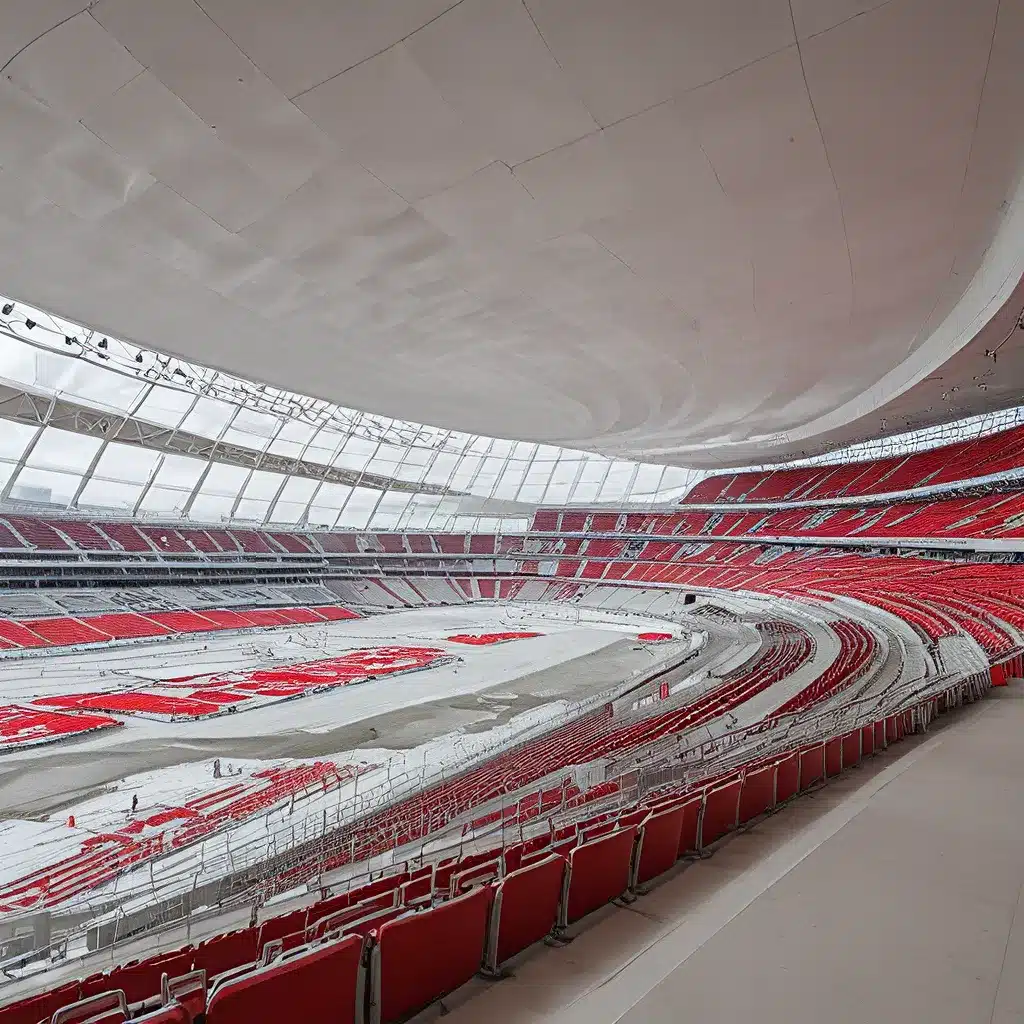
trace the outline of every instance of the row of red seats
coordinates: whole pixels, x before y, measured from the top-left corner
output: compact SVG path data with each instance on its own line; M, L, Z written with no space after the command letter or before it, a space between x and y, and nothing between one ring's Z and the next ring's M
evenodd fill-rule
M33 1024L77 1000L93 1001L69 1008L67 1020L127 1021L129 1012L159 1004L165 1013L175 1006L178 1016L135 1018L213 1024L248 1024L258 1020L398 1024L468 981L480 970L498 977L505 964L548 935L556 935L612 901L631 893L641 895L682 857L704 851L742 824L756 819L914 730L915 710L909 710L842 735L748 764L739 770L707 780L690 789L656 793L639 805L549 831L511 847L491 850L399 873L249 928L95 975L0 1009L0 1024ZM936 712L947 706L945 694L928 702Z
M126 521L88 521L64 518L21 515L5 515L0 520L0 550L33 550L57 552L76 550L136 553L268 555L295 554L309 555L320 553L306 535L287 532L249 529L145 525Z
M687 503L778 501L808 500L899 492L932 485L967 481L1020 468L1024 463L1024 429L1023 425L981 437L914 453L855 463L755 472L725 474L709 477L697 483L682 500Z
M103 711L130 715L137 714L172 717L203 717L219 713L222 701L203 700L201 693L197 696L182 696L157 693L141 690L134 690L129 692L85 693L37 697L33 704L76 711Z
M360 553L487 556L534 554L581 554L580 545L585 543L590 554L603 557L624 557L623 544L599 538L546 541L523 534L311 533L176 526L158 527L128 522L91 522L19 516L0 518L0 551L123 551L136 554L209 555L331 555ZM826 507L750 512L618 512L599 509L542 509L535 514L531 529L541 533L644 533L661 535L843 537L1024 537L1024 495L1018 492L974 498L961 497L895 503L888 506ZM773 501L786 497L749 493L745 500ZM650 547L645 555L648 559L673 557ZM823 500L836 495L808 493L801 500Z
M0 886L0 912L24 911L52 906L108 882L126 870L169 851L190 845L213 833L277 806L312 786L325 788L348 780L370 768L315 762L287 768L268 769L183 804L145 817L136 817L113 832L87 836L81 843L79 851Z
M610 513L603 511L541 509L535 514L531 529L538 532L592 534L585 539L555 537L543 538L522 537L518 553L567 556L582 555L606 558L638 557L647 560L673 559L681 546L653 540L639 543L628 535L729 537L734 539L768 537L959 538L1024 538L1024 491L973 498L957 497L866 506L818 506L773 510L712 512L697 510ZM501 538L507 545L513 538Z
M814 681L777 709L772 718L805 710L833 696L838 692L853 685L864 676L874 657L877 647L874 635L859 623L839 620L829 624L841 642L839 654L829 667Z
M0 619L0 650L24 649L102 643L115 639L151 638L218 630L320 623L358 617L356 613L339 606L315 606L294 608L233 610L225 609L210 609L201 611L107 613L89 616L28 619L24 620Z
M122 723L105 715L95 714L74 715L48 711L35 707L20 705L0 705L0 749L9 749L59 737L80 734L100 729L119 727Z

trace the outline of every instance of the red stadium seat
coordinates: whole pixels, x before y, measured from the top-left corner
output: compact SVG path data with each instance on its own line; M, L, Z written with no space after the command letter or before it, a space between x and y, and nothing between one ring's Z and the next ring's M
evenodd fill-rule
M841 740L842 764L842 769L845 770L859 763L861 758L861 733L859 729L844 735Z
M51 644L64 645L105 642L112 638L108 634L92 628L85 621L70 617L28 619L23 624Z
M800 754L795 752L780 760L777 764L776 779L776 805L781 804L795 796L799 792L800 784Z
M511 872L500 882L495 891L484 961L485 968L492 973L497 972L504 963L553 931L557 923L559 907L567 863L563 857L550 855L527 867Z
M307 916L306 937L311 941L333 932L343 933L356 923L385 913L399 907L399 889L394 889L343 907L331 909L320 904L310 908ZM321 901L327 905L331 901Z
M569 862L559 914L559 925L564 927L624 894L629 886L631 861L637 828L629 827L611 833L574 848L569 852Z
M678 859L681 832L685 810L682 805L651 813L644 819L639 831L640 843L630 887L635 888L670 870Z
M258 949L262 953L268 943L282 939L286 936L305 932L307 914L307 910L301 909L268 920L262 923L259 928Z
M194 949L190 946L183 949L157 955L132 965L114 968L106 976L99 991L107 989L119 989L123 991L128 1003L132 1004L145 1001L159 995L161 988L161 979L164 974L177 975L187 972L191 967Z
M74 981L65 984L49 992L34 996L0 1007L0 1024L37 1024L41 1021L48 1021L56 1011L77 1001L79 996L79 981Z
M372 956L371 976L374 990L371 999L371 1024L391 1024L403 1020L471 979L482 965L493 891L487 886L435 907L395 919L382 926Z
M775 801L776 766L771 764L746 772L742 785L739 803L738 820L741 825L758 817L774 807Z
M15 530L26 541L29 546L42 551L67 551L72 549L65 539L45 520L28 517L6 515L5 519L7 524Z
M208 979L213 979L224 972L246 964L255 963L259 954L259 928L248 928L215 937L204 941L197 947L193 960L194 968L204 970Z
M742 784L739 779L733 779L708 790L701 819L698 847L701 851L737 827L738 807Z
M697 852L699 848L700 825L706 795L702 792L690 796L680 801L683 812L683 817L680 832L680 841L678 856L682 857L687 854Z
M215 985L209 997L205 1024L280 1024L289 1020L301 1024L354 1024L357 1019L357 997L363 941L359 936L350 936L333 942L311 947L286 955L271 963L233 977Z
M800 752L800 775L799 788L801 792L805 791L809 788L825 778L825 744L816 744Z
M825 775L829 778L839 775L842 771L842 739L837 737L826 742L825 747Z

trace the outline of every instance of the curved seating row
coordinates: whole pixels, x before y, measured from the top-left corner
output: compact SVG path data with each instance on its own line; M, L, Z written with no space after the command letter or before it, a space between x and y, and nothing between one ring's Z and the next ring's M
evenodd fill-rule
M853 463L716 475L698 482L682 500L689 503L787 501L898 492L936 484L965 481L1020 468L1024 463L1024 425L915 453Z
M339 605L309 607L255 608L242 611L230 609L205 609L201 612L193 611L139 613L132 612L17 620L0 618L0 650L11 650L107 643L111 640L153 638L232 629L278 627L301 624L316 624L358 617L356 613Z
M605 558L637 557L646 560L668 560L676 556L682 542L637 539L634 535L724 538L747 541L761 536L795 538L954 538L1024 538L1024 491L977 496L911 500L875 505L816 506L775 509L709 511L685 508L673 511L630 512L542 509L535 513L531 529L538 532L588 534L587 538L533 537L523 535L518 553L545 555L583 555ZM508 545L514 538L502 538Z

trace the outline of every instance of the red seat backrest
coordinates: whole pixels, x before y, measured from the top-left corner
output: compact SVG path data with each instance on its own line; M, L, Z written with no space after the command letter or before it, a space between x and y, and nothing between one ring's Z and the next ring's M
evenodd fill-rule
M537 863L512 872L503 879L496 889L484 965L494 972L510 958L546 936L556 925L567 862L561 857L550 855Z
M353 905L373 901L384 894L392 894L392 898L396 900L399 887L410 878L406 871L398 874L388 875L354 889L328 897L309 908L307 912L307 930L321 920Z
M363 941L359 936L349 936L338 941L319 945L230 979L215 987L209 1000L206 1017L207 1024L250 1024L291 1021L306 1024L354 1024L357 1014L356 1001Z
M613 819L583 828L580 833L580 842L585 843L604 835L611 833L614 830L616 823Z
M548 847L552 844L552 837L548 834L543 834L525 841L521 844L522 850L522 855L526 856ZM572 834L575 835L575 825L572 829Z
M307 913L307 909L300 909L268 920L260 924L258 947L260 951L270 942L298 932L305 932Z
M374 969L372 973L376 1002L380 1010L380 1024L387 1024L404 1019L471 979L481 966L493 892L490 887L482 887L441 905L391 921L381 928L374 952Z
M87 1021L91 1024L122 1024L129 1019L126 1000L123 992L118 990L103 992L61 1008L54 1012L52 1018L53 1024L77 1024Z
M569 879L560 913L560 923L564 925L571 923L623 894L628 888L630 865L636 826L613 832L572 849L569 854Z
M306 934L309 939L321 937L331 931L341 929L346 925L366 917L395 907L399 890L389 890L367 900L344 907L325 917L320 918L307 926Z
M642 807L635 810L626 812L619 816L617 824L621 827L627 827L631 825L639 826L649 814L649 808Z
M434 886L436 891L440 891L447 892L452 874L459 869L459 857L451 857L443 860L435 866L434 877Z
M432 896L434 884L433 879L433 872L422 873L406 882L400 887L400 901L406 905Z
M741 780L737 778L707 790L700 832L700 847L702 848L722 837L737 826L738 814L738 804L742 786Z
M752 820L772 808L775 802L775 788L776 766L772 763L747 772L744 778L739 800L739 810L738 821L742 823Z
M463 855L457 862L456 871L463 871L478 865L495 861L502 856L502 850L499 848L493 848L488 850L476 853Z
M635 884L641 884L665 872L675 864L679 855L679 843L685 809L678 805L649 815L642 824L640 830L641 839L634 880Z
M0 1008L0 1024L36 1024L43 1020L49 1021L56 1010L77 1000L79 995L79 981L73 981L50 992L27 998Z
M193 963L196 969L206 970L207 979L211 980L223 972L257 960L258 954L257 944L259 932L259 927L244 929L204 941L195 951Z
M187 972L191 968L194 951L190 946L182 949L156 955L133 965L114 969L108 974L106 988L123 990L129 1004L143 1001L159 995L162 977L164 973L174 976Z

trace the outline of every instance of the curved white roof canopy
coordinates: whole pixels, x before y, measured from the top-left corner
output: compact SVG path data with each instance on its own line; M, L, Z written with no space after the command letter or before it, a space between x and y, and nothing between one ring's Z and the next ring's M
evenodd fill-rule
M1018 183L1023 139L1022 0L444 0L290 0L9 0L0 7L0 282L7 293L122 338L375 413L481 433L694 465L756 461L757 450L779 459L883 429L887 403L912 395L1004 305L1021 275ZM995 403L996 390L979 390L969 366L958 416ZM941 405L924 419L949 418Z
M537 504L663 502L681 497L702 473L696 470L610 458L591 452L482 436L378 417L141 349L0 296L0 502L59 512L106 513L160 518L355 528L513 530L526 528Z

